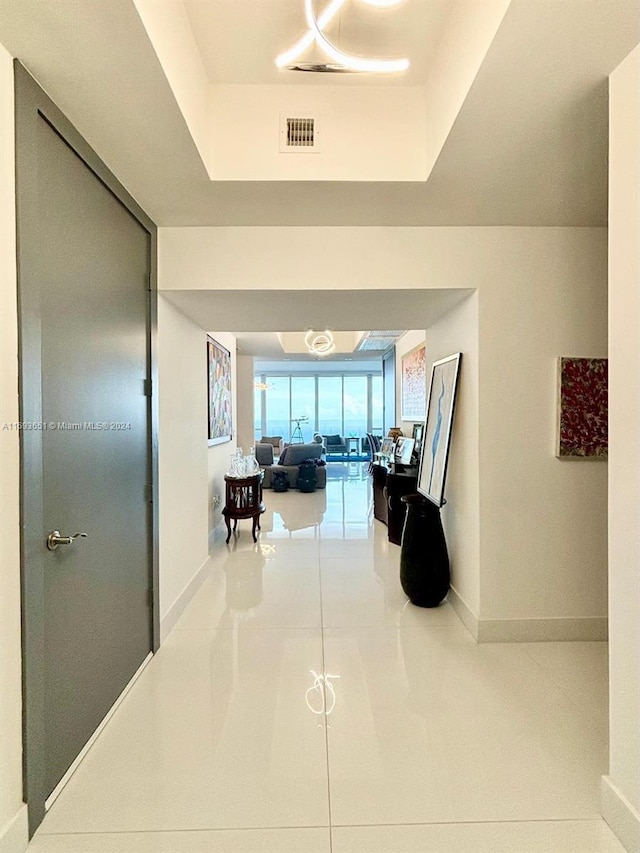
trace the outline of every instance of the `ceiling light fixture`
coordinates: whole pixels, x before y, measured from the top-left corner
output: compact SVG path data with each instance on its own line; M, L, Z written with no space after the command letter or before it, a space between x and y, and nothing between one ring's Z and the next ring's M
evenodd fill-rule
M335 350L335 344L333 336L331 332L327 330L321 332L317 332L313 330L309 330L306 334L304 340L310 354L318 356L326 356Z
M316 17L313 7L313 0L305 0L305 14L309 30L292 48L276 58L276 67L297 70L302 67L297 64L291 65L314 41L336 65L330 67L330 70L337 70L357 72L390 73L404 71L409 67L409 60L405 58L396 60L370 59L345 53L340 50L327 39L323 32L324 27L328 24L341 8L346 0L333 0L320 16ZM370 5L380 8L393 6L402 0L360 0ZM304 70L321 70L307 64Z

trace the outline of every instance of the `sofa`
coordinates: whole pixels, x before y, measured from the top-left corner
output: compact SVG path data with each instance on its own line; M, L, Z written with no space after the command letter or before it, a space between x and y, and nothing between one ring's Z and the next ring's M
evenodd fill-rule
M323 446L319 443L314 442L309 444L289 444L282 452L278 464L274 464L273 445L266 443L257 443L255 447L255 453L257 461L264 472L263 488L272 488L272 474L282 471L286 473L290 488L295 488L297 484L300 463L310 459L322 461ZM326 467L319 465L316 470L317 476L317 488L322 489L326 488Z
M282 436L263 436L259 441L263 443L271 444L274 448L274 455L278 456L281 454L284 447L284 444Z
M331 435L319 434L315 434L314 441L319 442L321 441L327 455L334 454L348 454L348 446L346 440L341 436L337 434Z

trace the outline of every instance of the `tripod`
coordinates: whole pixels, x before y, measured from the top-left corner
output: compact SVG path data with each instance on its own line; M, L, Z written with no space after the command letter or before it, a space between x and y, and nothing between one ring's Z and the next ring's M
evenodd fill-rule
M304 443L304 437L300 425L301 423L305 423L309 420L308 416L303 416L301 417L292 419L291 423L292 422L296 424L291 434L290 443Z

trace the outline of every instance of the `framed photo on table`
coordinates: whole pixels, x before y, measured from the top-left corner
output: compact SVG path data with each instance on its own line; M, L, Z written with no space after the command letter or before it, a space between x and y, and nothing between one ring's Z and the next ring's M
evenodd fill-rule
M396 443L395 452L395 457L396 461L404 465L409 465L411 462L412 453L414 448L414 439L407 437L399 437Z
M208 403L208 442L210 446L230 441L232 436L232 399L231 376L231 359L230 352L209 336L207 336Z
M380 452L382 456L388 457L392 457L394 454L394 449L395 445L393 440L389 437L385 437L382 441L381 448Z
M417 488L420 493L441 508L444 502L444 488L455 406L458 380L462 353L458 353L433 363L432 367L427 406L427 415L422 444Z
M414 440L414 453L419 457L421 452L424 430L424 423L420 422L421 423L414 423L412 431L412 436Z

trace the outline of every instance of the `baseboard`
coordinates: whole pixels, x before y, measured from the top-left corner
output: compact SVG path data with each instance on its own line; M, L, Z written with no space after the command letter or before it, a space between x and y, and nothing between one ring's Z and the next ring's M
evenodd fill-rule
M24 853L27 849L29 841L28 832L28 811L27 806L25 803L10 822L4 826L0 832L0 853Z
M456 613L472 636L477 642L478 636L478 619L465 602L454 587L452 586L449 591L447 599Z
M215 526L209 530L209 551L220 546L225 544L227 533L226 526L221 515Z
M163 643L173 628L191 600L202 584L209 575L211 563L210 558L208 557L196 572L192 578L185 586L165 616L161 619L160 628L160 643Z
M478 643L491 642L541 642L564 641L606 641L608 637L608 619L604 618L538 618L526 619L478 620L478 630L477 639Z
M614 784L609 776L603 776L601 780L601 805L603 818L628 852L629 853L640 853L640 815Z

